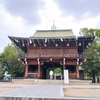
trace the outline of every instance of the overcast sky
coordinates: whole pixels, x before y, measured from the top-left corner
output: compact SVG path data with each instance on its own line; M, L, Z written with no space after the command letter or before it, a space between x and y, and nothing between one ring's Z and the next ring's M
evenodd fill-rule
M51 29L52 23L53 25L53 20L55 20L55 24L58 30L59 29L73 29L74 34L77 35L78 35L79 31L79 29L84 27L93 28L100 28L100 8L99 3L100 5L100 0L0 0L0 53L2 53L4 49L5 45L6 47L10 41L8 38L8 36L27 37L29 37L33 35L35 31L36 30L40 30Z

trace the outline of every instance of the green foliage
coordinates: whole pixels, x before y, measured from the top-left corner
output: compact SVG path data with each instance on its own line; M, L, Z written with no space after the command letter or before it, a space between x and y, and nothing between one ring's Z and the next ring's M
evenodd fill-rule
M17 54L20 55L25 54L25 52L24 52L18 47L13 43L12 44L16 50Z
M80 32L80 35L86 36L90 36L94 34L95 33L97 37L100 37L100 29L96 29L92 28L88 29L89 28L81 28L79 34Z
M50 70L51 70L55 73L59 73L60 74L61 73L62 75L62 71L61 68L53 67L51 67L47 69L46 72L46 77L48 80L50 76L49 75Z
M18 58L18 55L16 53L16 49L12 46L14 45L7 45L9 46L5 47L4 52L5 59L10 59L8 60L12 61Z
M56 68L55 67L51 67L47 69L46 72L46 78L49 79L50 78L49 73L51 69L52 71Z
M0 66L0 80L4 78L3 77L4 73L2 68Z
M7 48L6 46L3 53L1 53L0 58L0 63L3 70L4 68L4 71L8 71L11 75L12 74L13 77L22 77L24 74L25 65L24 65L20 62L18 60L18 52L14 45L10 44L12 45L8 45Z
M85 28L81 28L79 33L81 34L79 35L88 36L93 35L95 31L95 29L90 28L92 29Z
M62 71L61 68L55 68L54 71L54 73L61 73L62 75Z
M99 44L100 38L100 29L93 29L83 28L79 31L82 31L79 33L83 33L81 34L85 36L93 35L95 31L97 37L92 44L86 51L86 61L82 63L82 67L84 68L85 73L89 74L87 75L93 78L94 81L95 74L96 75L100 75L100 42Z

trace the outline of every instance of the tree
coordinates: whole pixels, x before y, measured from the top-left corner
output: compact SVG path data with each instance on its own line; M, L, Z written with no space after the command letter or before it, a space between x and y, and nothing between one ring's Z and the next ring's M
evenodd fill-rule
M88 76L92 77L92 82L95 82L95 76L100 74L100 45L99 41L100 39L99 34L100 36L99 32L100 34L100 29L91 29L93 28L90 29L86 28L82 28L81 30L80 28L80 33L85 36L89 36L94 34L94 32L97 37L88 49L87 48L86 54L86 58L85 62L82 63L82 66L84 70L88 75Z
M86 61L82 63L82 66L85 72L85 74L86 72L88 76L92 77L92 82L95 82L95 76L98 76L100 73L100 49L99 51L100 47L97 43L96 45L96 42L93 42L90 48L86 51L86 56L87 54L86 59Z
M100 29L96 29L92 28L88 29L90 28L81 28L79 33L81 34L79 35L86 36L97 35L95 36L100 37Z
M79 33L81 34L79 35L85 36L89 36L94 34L96 29L90 28L92 29L85 28L81 28Z
M4 78L3 77L4 72L1 66L0 67L0 79Z
M55 68L54 71L54 73L57 73L62 74L62 72L61 68Z
M18 54L17 50L13 44L10 45L6 46L8 47L5 47L3 54L2 52L0 56L0 61L1 67L5 70L3 71L7 71L11 74L12 74L13 77L22 77L24 74L25 65L24 65L20 62L18 60Z

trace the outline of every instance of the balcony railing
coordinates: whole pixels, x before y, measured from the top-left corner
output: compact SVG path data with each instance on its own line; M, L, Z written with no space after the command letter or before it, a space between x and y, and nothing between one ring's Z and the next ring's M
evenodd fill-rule
M19 57L23 59L26 58L34 58L43 57L41 58L50 57L59 57L72 58L80 58L81 59L86 57L86 55L82 54L79 55L75 54L67 54L59 55L61 54L56 55L52 54L47 55L45 54L39 55L41 54L26 54L24 55L20 55Z

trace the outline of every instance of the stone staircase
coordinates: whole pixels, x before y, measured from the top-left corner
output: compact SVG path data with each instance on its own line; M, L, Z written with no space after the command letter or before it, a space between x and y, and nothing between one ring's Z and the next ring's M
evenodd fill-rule
M12 83L19 84L34 84L34 79L12 79Z
M50 84L48 85L52 84L65 85L67 84L64 84L64 80L57 80L43 79L12 79L12 82L16 84ZM87 85L91 84L91 81L89 80L69 80L69 84L66 85Z
M75 79L77 80L69 80L69 85L87 85L91 84L91 80L79 80Z
M47 79L49 80L45 79L47 80L40 79L38 79L34 81L34 84L50 84L48 85L53 84L59 84L59 85L63 84L63 80L53 80Z
M87 80L69 80L69 84L64 84L64 80L36 80L35 79L34 84L53 84L66 85L87 85L91 84L91 81Z

